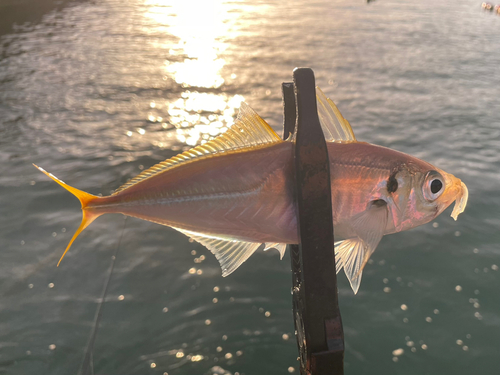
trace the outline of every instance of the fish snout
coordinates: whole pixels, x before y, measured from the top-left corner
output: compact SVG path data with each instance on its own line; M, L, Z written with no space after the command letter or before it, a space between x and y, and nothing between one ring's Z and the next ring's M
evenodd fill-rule
M455 219L456 221L459 214L460 214L464 211L467 204L468 198L468 191L467 187L464 183L459 180L461 185L460 190L460 192L457 197L455 203L451 216Z
M457 220L458 215L464 211L467 204L468 198L468 190L466 185L458 178L450 174L444 174L446 187L447 187L443 195L444 208L448 207L451 203L455 202L455 204L451 216L455 220Z

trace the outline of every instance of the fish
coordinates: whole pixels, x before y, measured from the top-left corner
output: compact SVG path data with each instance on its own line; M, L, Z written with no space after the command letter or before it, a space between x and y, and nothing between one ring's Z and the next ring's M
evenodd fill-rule
M109 196L95 196L70 186L38 166L33 165L80 200L82 211L82 221L58 262L58 266L79 234L100 216L110 213L119 213L170 227L188 236L208 248L220 262L223 277L231 274L257 250L277 249L282 260L287 244L299 243L293 150L294 135L283 141L266 122L247 103L242 103L239 113L233 125L223 134L147 169L117 189ZM332 101L318 87L316 91L318 115L327 144L331 176L331 195L335 242L336 273L343 269L355 294L358 292L364 268L383 236L407 230L429 222L434 219L455 201L451 215L455 220L465 209L468 198L468 189L460 179L420 159L395 150L357 140L350 124Z

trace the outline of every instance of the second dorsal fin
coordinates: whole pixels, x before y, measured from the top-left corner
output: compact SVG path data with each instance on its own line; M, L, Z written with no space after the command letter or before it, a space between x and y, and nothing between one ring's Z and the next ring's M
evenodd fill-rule
M279 136L274 131L256 112L245 103L242 103L238 116L233 125L224 133L211 140L155 165L141 173L117 189L114 194L118 193L158 173L161 173L182 163L188 162L201 157L205 157L220 153L269 144L283 142Z
M357 142L351 127L349 123L342 115L335 104L331 99L327 98L320 88L316 86L316 96L317 100L318 114L326 141L344 143Z

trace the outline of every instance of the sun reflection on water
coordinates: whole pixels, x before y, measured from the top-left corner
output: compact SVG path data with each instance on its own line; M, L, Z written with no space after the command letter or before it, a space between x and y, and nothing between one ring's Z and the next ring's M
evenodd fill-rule
M174 57L173 61L167 60L165 66L168 76L172 77L176 82L184 87L190 86L208 88L218 88L225 82L220 72L225 63L224 59L218 56L227 48L222 38L228 34L229 28L228 19L230 15L224 7L224 2L220 0L195 0L173 1L157 1L148 15L159 23L168 25L168 32L180 39L177 43L169 49L169 54Z
M234 115L244 99L242 96L236 95L229 98L223 94L202 93L185 91L177 101L170 104L168 111L170 118L170 123L174 125L177 129L177 136L178 140L188 145L193 146L200 142L203 143L212 138L226 131L233 122Z
M146 16L152 19L159 31L168 33L170 37L160 48L168 50L168 55L164 63L165 79L171 79L184 90L177 100L165 103L166 114L156 116L150 113L148 121L162 123L163 128L174 130L176 140L191 146L205 142L223 132L233 123L233 119L244 98L238 95L230 96L220 92L225 80L221 72L226 63L223 54L227 46L226 40L233 37L234 31L231 25L235 24L238 14L230 11L232 5L222 0L146 0L145 4L147 7ZM172 146L172 133L165 137L153 141L156 146L165 147ZM151 102L151 109L159 110L157 103Z

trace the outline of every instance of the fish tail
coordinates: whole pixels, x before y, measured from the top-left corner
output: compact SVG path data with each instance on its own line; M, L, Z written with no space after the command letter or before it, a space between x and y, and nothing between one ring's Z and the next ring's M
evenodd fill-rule
M70 186L65 183L50 173L41 168L34 164L33 164L36 168L77 197L81 203L82 213L82 220L80 225L75 233L71 239L65 250L57 264L58 267L59 265L71 246L74 241L83 230L88 226L98 217L105 213L101 211L87 209L88 205L92 202L101 198L97 196L90 194Z

